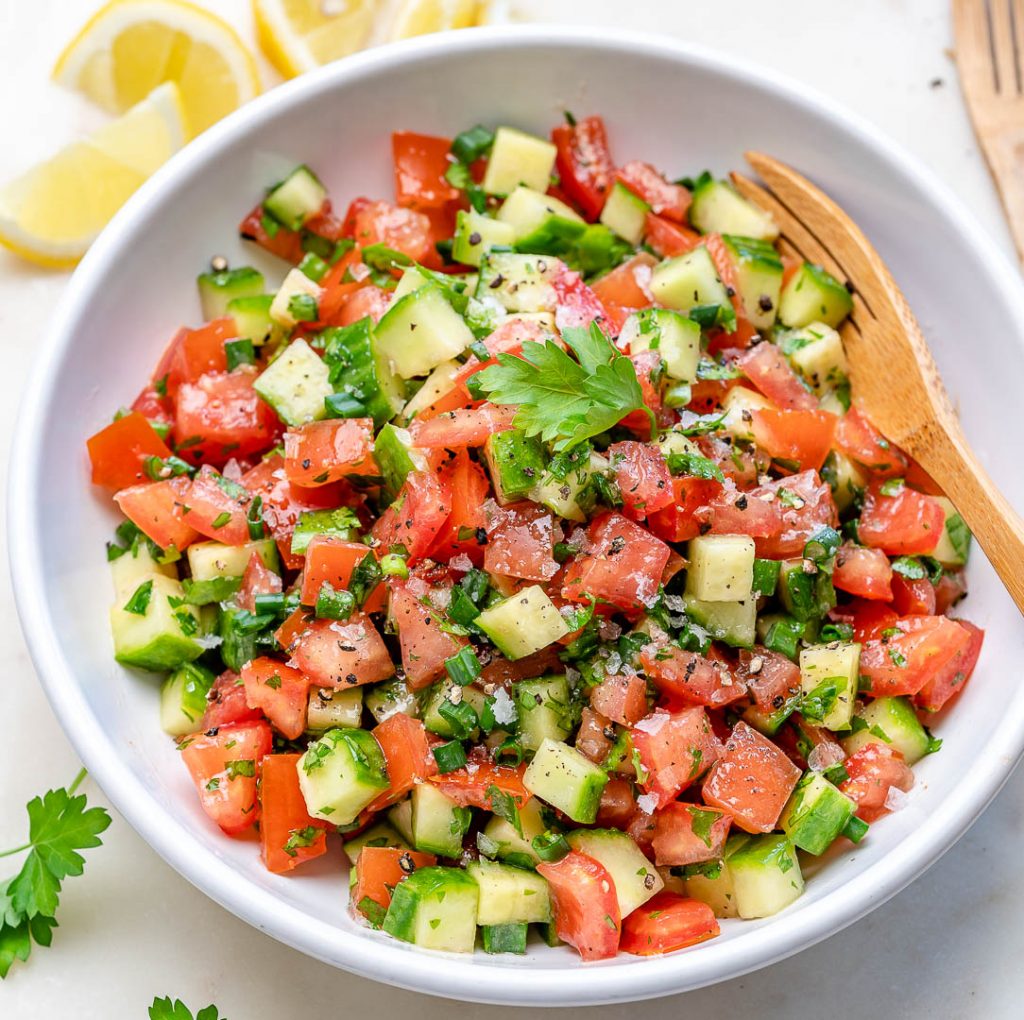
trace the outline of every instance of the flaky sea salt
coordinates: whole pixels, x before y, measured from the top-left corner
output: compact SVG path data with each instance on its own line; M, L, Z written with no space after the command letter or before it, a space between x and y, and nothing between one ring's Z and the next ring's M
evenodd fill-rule
M495 721L500 725L512 724L517 718L517 711L514 703L506 691L499 687L494 692L494 703L491 708Z
M637 806L641 812L648 815L652 814L658 806L659 800L658 796L653 793L646 793L637 798Z
M636 723L634 728L651 735L657 734L660 730L669 719L668 713L661 711L655 711L655 712Z
M896 786L890 786L885 799L884 805L886 809L892 812L896 812L903 809L906 805L909 798L908 794L900 789Z

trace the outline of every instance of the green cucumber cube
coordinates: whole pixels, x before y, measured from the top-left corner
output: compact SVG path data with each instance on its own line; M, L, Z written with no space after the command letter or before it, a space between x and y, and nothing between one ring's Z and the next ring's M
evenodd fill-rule
M143 613L130 612L124 608L136 593L120 593L110 611L110 616L116 660L122 664L156 672L173 670L199 657L204 649L197 639L200 632L200 618L197 608L186 603L183 588L180 582L163 574L154 574L140 581L140 587L149 585L149 595Z
M538 438L513 428L492 434L485 443L484 454L490 476L498 501L503 504L519 501L528 495L541 478L545 465L543 446Z
M727 289L719 277L713 259L705 246L701 245L691 251L679 256L665 260L653 269L650 286L651 292L657 302L665 307L685 312L695 308L719 307L724 321L734 313Z
M468 953L474 949L476 935L478 886L462 869L433 866L418 869L395 888L383 925L383 930L394 937L427 949Z
M847 288L821 267L805 262L784 287L781 295L778 320L786 327L802 328L818 321L836 329L852 310L852 298Z
M723 241L735 269L738 291L748 319L758 330L766 330L774 325L778 310L782 285L783 265L773 246L769 243L752 238L725 234Z
M780 911L798 899L804 889L804 881L794 845L786 835L771 834L752 838L727 858L727 866L731 874L738 916L746 920L770 916Z
M408 475L414 471L425 471L428 465L426 454L414 446L410 432L391 423L386 423L377 435L374 446L374 458L384 482L383 486L388 499L392 501L396 498Z
M278 551L273 538L255 540L235 547L212 541L191 543L186 552L192 577L195 581L242 577L253 554L258 555L267 569L280 574L281 569Z
M694 621L702 626L714 640L719 640L734 647L749 648L755 644L757 616L757 600L752 597L739 601L724 601L718 602L699 600L687 594L683 596L687 614Z
M556 157L556 148L551 142L510 127L499 127L496 132L482 184L483 190L491 195L507 195L520 185L524 185L536 191L544 192L548 188Z
M367 690L364 703L377 723L381 723L393 715L401 713L410 716L419 717L421 700L420 692L411 691L404 679L396 678L370 686Z
M768 214L739 195L731 185L723 181L710 180L695 189L689 214L691 223L703 233L729 234L771 242L779 236L779 229Z
M366 317L344 328L330 328L321 335L325 342L324 358L330 369L330 378L335 391L353 399L365 408L365 415L372 417L376 427L380 427L402 410L405 402L405 384L392 370L389 360L382 351L370 318Z
M177 581L178 575L176 563L161 564L151 554L148 543L140 542L110 562L111 573L115 595L129 597L141 583L154 574L162 574Z
M270 318L276 325L290 330L298 324L292 299L312 298L318 305L322 292L318 284L297 268L293 268L286 276L272 300L269 311Z
M519 819L522 830L522 836L509 821L496 815L492 816L483 829L483 835L493 850L487 851L501 860L514 862L518 866L528 865L538 863L540 859L532 845L532 840L546 831L547 827L539 800L532 798L519 809Z
M323 733L334 728L358 728L361 724L363 705L363 687L358 687L340 690L314 687L309 690L306 730L312 733Z
M676 312L666 309L653 308L632 314L624 325L620 339L629 344L630 353L635 353L650 349L656 349L664 361L667 374L674 379L685 382L694 382L697 378L697 367L701 354L701 330L698 323Z
M565 675L543 677L520 681L513 688L519 723L519 742L525 749L536 751L546 738L562 742L570 735L572 727L572 715L569 700L569 686Z
M161 727L165 733L175 737L182 737L195 732L198 728L207 707L207 695L216 678L211 671L191 661L176 670L162 683L160 699L160 713Z
M496 214L496 220L512 228L514 245L521 251L542 254L558 255L570 249L586 228L586 222L570 207L558 199L535 190L520 186L511 193Z
M493 642L506 657L513 660L523 658L549 645L570 632L568 626L555 605L540 585L532 585L486 609L476 618L475 623Z
M442 680L434 685L428 693L421 717L426 729L447 739L453 738L455 734L450 721L441 715L440 708L445 701L463 701L472 706L478 717L486 702L486 695L482 689L474 686L462 687L450 681ZM471 734L474 739L480 734L475 727Z
M593 858L603 865L612 877L617 895L621 917L625 918L664 887L663 879L630 836L624 832L613 829L595 829L591 830L576 830L568 835L567 840L572 848Z
M250 296L235 298L229 301L225 313L233 319L236 335L241 339L248 339L255 345L259 346L265 344L271 339L275 326L270 316L270 310L274 296L266 293Z
M845 730L850 728L858 689L861 644L835 642L827 645L816 645L802 649L799 659L803 697L800 712L812 722L832 730Z
M511 224L469 210L460 210L457 215L455 232L452 251L452 256L455 261L466 265L479 266L483 255L493 246L511 246L515 240L515 229Z
M686 593L697 600L713 602L735 602L749 599L753 588L753 572L755 556L755 545L753 539L745 535L707 535L690 539L688 550L689 562L686 581Z
M262 273L251 267L241 267L234 269L228 269L200 274L197 278L197 286L199 293L202 313L204 320L209 321L222 317L228 312L229 303L234 300L262 296L265 288L265 281Z
M364 730L335 728L327 731L321 738L311 744L297 764L299 783L309 814L337 825L349 824L381 793L389 787L386 763L380 746L370 732Z
M970 551L972 535L963 519L956 510L951 500L945 497L933 497L943 508L945 515L943 532L932 555L944 567L955 569L966 564Z
M818 396L823 396L848 383L848 366L841 338L835 329L821 322L814 322L783 337L780 346L793 367Z
M509 252L491 251L482 257L475 298L489 308L496 303L508 312L554 312L558 298L552 282L564 264L554 256Z
M854 802L819 773L809 771L799 781L781 814L779 824L795 846L814 855L823 854L841 834L855 811Z
M479 889L478 924L488 926L529 923L542 923L551 920L551 904L547 881L535 872L492 861L484 857L467 866L466 872L476 883Z
M619 236L634 246L639 244L644 237L646 219L651 207L641 198L619 181L616 181L607 197L599 221Z
M431 282L397 300L380 320L375 330L378 348L390 360L399 376L405 379L428 374L439 365L460 353L474 341L473 333L447 300L443 290L437 283Z
M305 339L300 338L295 340L259 375L254 384L255 391L277 414L288 425L295 427L326 417L325 398L334 392L330 379L330 368L309 346Z
M537 797L561 811L574 821L584 824L591 824L595 821L602 793L608 780L607 774L573 747L551 739L544 739L523 777L524 786Z
M263 203L264 210L285 227L296 232L310 219L320 211L326 198L326 189L313 172L307 166L301 165L296 168L280 183L270 190Z
M388 821L381 821L375 823L353 837L344 841L343 848L351 864L356 866L360 853L364 847L386 847L402 849L411 849L411 843Z
M458 805L429 781L415 785L411 796L412 808L411 828L415 850L432 853L443 857L456 858L461 855L464 837L471 820L470 809Z
M387 815L387 820L410 848L413 844L412 821L412 803L411 798L407 797L391 808Z
M840 741L848 757L866 745L873 743L886 744L902 754L907 764L912 766L929 752L932 742L927 731L920 721L910 699L903 697L883 697L874 699L857 709L851 723L852 732Z
M513 923L494 926L481 926L481 939L484 952L489 954L512 953L523 956L526 952L528 925L524 923Z

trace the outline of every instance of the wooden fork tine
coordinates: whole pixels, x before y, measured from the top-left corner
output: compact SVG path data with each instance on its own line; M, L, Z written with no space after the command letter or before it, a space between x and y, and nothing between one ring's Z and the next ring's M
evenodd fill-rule
M992 49L995 55L995 64L998 77L998 92L1004 96L1012 96L1019 93L1015 54L1014 26L1011 11L1011 0L990 0L989 7L991 22Z
M979 96L995 94L995 74L992 62L989 27L986 0L953 0L953 12L958 68L968 90Z

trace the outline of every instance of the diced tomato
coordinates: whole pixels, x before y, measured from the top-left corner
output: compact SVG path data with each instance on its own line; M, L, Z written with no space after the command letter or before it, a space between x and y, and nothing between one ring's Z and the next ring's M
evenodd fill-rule
M208 463L221 467L230 457L241 458L261 452L274 444L278 429L276 415L258 396L252 386L258 374L255 367L244 365L229 373L210 373L200 376L194 383L186 382L178 389L175 413L174 439L176 454L193 463Z
M369 617L362 613L355 613L346 621L319 619L310 622L295 642L291 650L292 661L316 686L343 689L386 679L394 674L394 666L386 646Z
M161 481L130 486L117 492L114 498L123 514L137 526L142 532L162 549L167 549L172 546L181 551L200 536L190 524L184 511L191 483L185 476Z
M914 697L915 704L926 711L937 712L955 695L961 692L972 675L982 648L985 632L966 620L956 620L956 624L969 634L970 642L924 685Z
M411 689L418 691L443 675L445 661L458 653L467 642L464 637L451 634L441 628L442 616L422 601L423 595L412 582L394 581L389 585L391 593L390 615L398 632L407 682Z
M195 734L182 744L181 757L195 784L204 811L227 835L237 835L249 828L257 818L257 786L262 760L272 749L272 732L267 722L250 722L222 726L218 729Z
M770 481L751 490L747 497L771 498L781 518L781 525L775 533L764 535L754 535L758 556L769 558L783 558L801 555L809 538L824 525L837 529L839 518L830 487L822 481L816 471L804 471L785 478Z
M461 193L445 179L445 173L453 161L449 153L451 142L446 138L405 131L392 133L392 147L394 166L396 200L399 206L417 209L435 208L459 199Z
M298 670L263 655L253 660L242 667L241 676L246 694L247 704L252 708L260 709L275 728L286 738L291 740L298 739L305 730L310 679Z
M835 433L835 447L861 465L871 470L874 475L881 478L903 475L908 465L907 458L877 431L867 418L855 406L839 419Z
M156 380L162 380L167 393L173 398L183 383L195 383L203 376L210 373L223 373L228 370L224 343L236 337L237 333L233 317L223 317L212 321L197 329L182 329L176 336L163 356L155 376Z
M556 126L552 131L551 138L557 149L556 166L562 191L581 209L588 220L597 220L613 182L614 166L609 151L604 121L598 116L589 116L571 125L567 123Z
M390 786L370 806L371 811L380 810L398 800L413 789L416 782L426 780L437 773L437 764L432 752L427 732L422 722L398 711L383 721L372 731L385 756Z
M775 541L782 528L782 508L774 495L756 490L741 492L731 481L724 487L720 486L718 492L707 505L697 510L696 519L703 526L698 533L725 534L744 534L758 540Z
M557 299L555 314L556 324L561 331L571 327L589 327L594 321L602 326L606 325L609 319L608 313L600 300L586 283L578 272L564 268L554 276L552 283Z
M455 449L483 446L491 434L511 429L513 419L519 409L513 405L495 405L486 403L477 408L460 408L444 412L423 421L417 420L412 423L410 430L415 446L426 449Z
M655 856L655 863L661 866L678 866L720 859L731 825L731 816L718 810L673 801L654 813L654 831L651 843Z
M262 202L251 210L239 225L239 232L242 238L254 242L271 253L292 263L299 263L304 255L300 233L281 226L263 212Z
M586 601L588 597L602 598L625 612L639 612L656 597L660 580L670 554L668 546L637 524L614 512L598 515L588 526L586 551L578 556L568 568L562 588L563 597L572 601Z
M166 458L171 455L171 451L152 427L149 420L136 410L109 424L86 441L92 468L91 481L95 484L117 489L122 489L145 480L144 462L150 457Z
M895 788L905 793L910 791L914 784L914 774L899 751L886 744L872 742L866 745L845 760L844 765L849 777L838 788L857 804L856 815L870 824L889 812L886 806L890 789Z
M604 866L593 858L574 850L555 863L538 863L537 870L549 883L557 934L560 939L575 947L585 961L613 958L618 949L621 926L621 917L613 879Z
M487 810L493 810L491 789L495 788L510 797L519 808L526 804L532 796L523 784L523 776L526 770L526 764L516 766L496 765L486 757L486 752L473 751L467 766L450 772L432 775L429 780L435 784L441 792L461 806L478 807Z
M256 595L278 593L282 592L282 579L275 573L267 568L259 554L254 552L250 558L242 578L241 584L235 599L239 607L254 613Z
M246 515L252 498L241 485L226 478L208 465L204 465L195 477L185 499L189 508L187 522L204 536L227 545L241 545L251 540Z
M819 410L788 410L759 409L752 412L752 430L756 443L775 459L796 465L803 470L821 468L831 448L836 417L828 412Z
M309 815L298 781L298 764L301 754L269 754L263 760L260 787L260 837L262 858L268 870L283 875L303 863L326 853L326 831L328 824Z
M608 676L590 691L590 701L593 708L615 722L625 726L632 726L642 718L647 712L646 684L641 676L636 674Z
M430 219L423 213L393 205L388 201L364 201L352 214L352 236L360 247L364 248L380 243L404 254L415 261L423 261L432 251Z
M936 589L928 578L908 578L895 572L892 579L892 607L900 616L919 615L936 615Z
M873 696L915 695L936 678L944 678L947 669L952 669L954 676L967 655L972 643L972 634L957 622L941 616L912 616L897 620L894 627L899 633L870 640L861 648L860 673L869 683L868 692Z
M362 906L366 900L372 901L385 910L389 907L394 888L418 868L432 866L437 863L437 858L431 854L398 848L367 845L360 850L356 868L356 883L352 891L351 902L359 911L364 912Z
M687 215L692 199L690 191L681 185L668 182L662 174L650 164L639 161L630 161L616 171L616 179L648 204L654 214L680 224L686 223Z
M648 213L645 222L645 241L656 253L665 258L678 256L694 249L701 243L701 234L653 213Z
M619 487L625 506L631 515L641 519L670 505L673 498L672 477L664 456L657 448L649 444L632 441L613 443L608 450L608 455L615 472L615 479Z
M662 407L661 393L654 382L661 370L661 358L656 350L646 350L629 355L629 359L633 365L641 390L644 405L657 417ZM620 424L646 439L651 438L651 417L645 410L637 410L624 417Z
M667 542L682 542L698 536L701 532L701 525L696 516L698 511L709 504L722 490L722 484L713 479L703 479L692 477L672 477L673 502L664 508L648 516L647 525L656 536Z
M736 267L721 235L717 233L710 233L703 237L702 242L712 259L719 277L729 292L736 317L736 327L734 332L723 335L729 339L725 342L727 346L748 347L757 333L747 317L740 293L739 281ZM721 341L716 345L709 344L709 350L712 354L723 345Z
M642 956L669 953L716 937L721 932L712 908L701 901L687 898L667 890L663 890L629 915L623 922L620 949L624 952Z
M678 794L691 785L717 758L721 752L721 747L712 730L709 719L702 707L696 707L673 713L658 709L638 722L631 731L631 740L644 771L640 783L646 791L657 796L659 806L663 806L676 798Z
M726 666L694 652L686 651L674 644L652 642L643 647L640 657L646 674L661 691L691 704L698 704L716 708L732 703L746 696L746 687L734 678Z
M554 515L534 503L524 502L505 507L489 506L485 512L487 535L487 543L484 549L484 569L489 573L536 581L547 581L557 573L559 567L553 556L554 542L560 539L561 529L556 525Z
M373 476L378 472L373 457L373 420L369 418L353 418L315 421L284 433L285 473L290 482L307 487L313 487L332 483L351 475Z
M597 826L603 828L614 828L626 830L637 813L636 800L633 790L633 784L626 779L610 777L602 792L596 820Z
M171 424L173 416L173 401L167 394L165 389L158 390L156 386L150 385L142 390L131 406L131 410L139 413L152 422L159 422Z
M799 667L784 655L756 645L753 650L740 650L736 677L745 683L758 708L766 712L772 712L782 708L786 701L801 693L801 675Z
M869 486L865 494L863 508L857 531L861 542L868 546L878 548L893 556L932 553L943 533L945 514L942 506L931 497L904 486L898 486L893 494L882 492L884 483L876 482Z
M232 671L225 671L216 679L207 696L207 706L199 727L202 732L232 724L249 722L263 719L263 711L248 706L245 689L241 677Z
M935 586L936 607L934 611L938 614L946 614L967 592L967 585L963 569L953 572L945 571Z
M591 285L591 289L606 308L610 306L628 310L643 309L653 304L649 289L652 267L657 264L657 260L647 252L641 251L627 261L598 279Z
M354 569L369 555L374 555L367 546L359 542L351 542L327 535L317 535L312 538L306 551L301 597L302 605L315 606L322 587L325 583L337 591L348 589ZM362 609L368 613L384 610L387 594L385 586L380 583L368 596Z
M460 450L444 469L443 473L451 494L451 512L437 534L429 553L431 558L446 562L461 554L467 555L478 567L483 561L484 549L477 537L477 532L486 527L483 505L490 490L490 483L482 467L470 458L466 450Z
M550 646L533 654L514 661L505 659L495 653L490 663L483 667L479 681L480 685L495 684L508 690L513 683L519 680L538 677L548 673L558 671L563 665L558 657L559 649L555 646Z
M335 317L336 324L342 327L353 324L368 316L374 324L378 323L390 306L392 298L391 293L376 285L366 285L354 292L344 303Z
M845 545L837 551L833 576L833 584L838 589L869 600L890 601L893 597L893 573L888 557L881 550Z
M602 764L606 759L613 745L615 731L610 719L599 712L585 706L581 711L581 717L575 740L575 746L577 750L596 764Z
M409 474L396 500L383 512L372 528L373 537L378 540L383 552L397 545L405 547L408 562L412 563L426 555L436 540L452 511L452 491L450 477L426 471L416 471Z
M750 833L770 832L775 826L783 808L801 775L801 771L773 742L740 720L735 726L722 755L715 764L704 783L702 792L705 803L721 809L731 816L738 827Z
M753 346L742 353L735 364L758 390L782 410L816 410L819 402L801 382L780 349L774 343L764 342Z
M299 639L305 632L315 617L307 608L299 607L290 614L279 627L275 633L275 639L284 650L289 653L293 650Z
M854 640L862 643L881 636L882 632L895 626L899 616L889 605L879 602L856 599L832 612L834 618L848 621L854 628Z

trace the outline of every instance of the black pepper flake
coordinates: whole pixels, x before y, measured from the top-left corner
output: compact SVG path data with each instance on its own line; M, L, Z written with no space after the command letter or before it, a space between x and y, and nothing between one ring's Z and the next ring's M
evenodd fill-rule
M479 232L473 231L469 236L468 241L471 246L475 246L481 244L482 238Z
M735 507L742 511L747 509L748 505L748 500L746 495L741 495L735 502Z
M504 277L499 273L489 284L490 289L496 289L501 286L504 282Z

